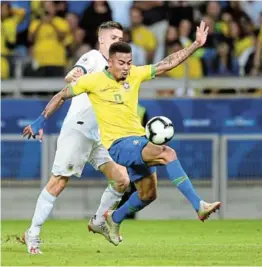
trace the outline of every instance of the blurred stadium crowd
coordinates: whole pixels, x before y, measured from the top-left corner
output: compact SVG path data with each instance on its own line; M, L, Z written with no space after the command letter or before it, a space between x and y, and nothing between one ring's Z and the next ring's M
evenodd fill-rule
M125 28L124 40L132 44L134 64L139 65L157 62L167 55L189 45L193 41L196 27L202 18L209 27L209 36L206 45L198 51L184 63L168 73L167 76L175 78L183 78L187 69L189 78L200 78L204 76L227 76L260 75L262 64L262 2L258 1L134 1L127 0L122 1L1 1L1 79L8 79L14 75L14 66L17 59L23 57L23 75L29 77L50 77L63 76L83 53L97 47L97 28L103 21L114 20L120 22ZM183 65L187 63L187 68Z

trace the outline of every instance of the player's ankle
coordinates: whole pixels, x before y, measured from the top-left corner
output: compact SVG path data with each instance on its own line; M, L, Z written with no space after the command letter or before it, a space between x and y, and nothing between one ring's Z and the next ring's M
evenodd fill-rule
M95 217L94 215L93 224L96 225L100 225L105 222L105 217L103 216L96 215Z
M31 225L31 226L28 231L29 236L39 236L41 229L41 227L39 226Z

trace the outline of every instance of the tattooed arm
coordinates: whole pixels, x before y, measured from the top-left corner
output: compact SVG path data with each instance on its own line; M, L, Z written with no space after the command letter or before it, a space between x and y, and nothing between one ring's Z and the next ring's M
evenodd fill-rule
M208 27L205 27L205 22L201 21L200 27L197 27L196 38L196 39L190 46L170 55L161 61L156 64L155 65L156 71L156 75L159 75L174 68L180 64L184 61L191 55L200 47L203 46L206 41L208 32Z
M65 100L66 100L73 97L72 90L72 86L73 85L69 84L65 87L51 99L47 105L44 110L41 114L42 115L47 119L59 108L64 104Z

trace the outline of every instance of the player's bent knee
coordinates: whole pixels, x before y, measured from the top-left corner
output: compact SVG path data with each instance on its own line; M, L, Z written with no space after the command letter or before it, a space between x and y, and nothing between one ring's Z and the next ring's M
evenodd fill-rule
M171 162L177 159L177 156L175 150L167 146L164 146L164 151L162 157L163 164L166 165L170 162Z
M122 178L124 179L119 181L119 182L114 183L114 186L113 187L119 192L125 192L128 187L130 183L130 180L125 178Z

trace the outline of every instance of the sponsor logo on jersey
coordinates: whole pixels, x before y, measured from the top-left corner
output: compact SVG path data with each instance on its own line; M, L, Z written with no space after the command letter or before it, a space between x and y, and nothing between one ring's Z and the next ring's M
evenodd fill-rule
M138 140L134 140L133 143L135 145L137 145L141 142Z

